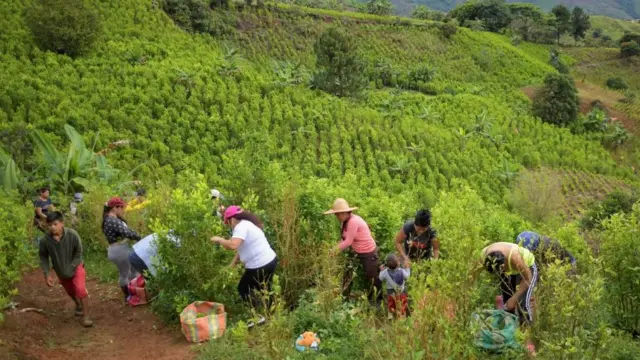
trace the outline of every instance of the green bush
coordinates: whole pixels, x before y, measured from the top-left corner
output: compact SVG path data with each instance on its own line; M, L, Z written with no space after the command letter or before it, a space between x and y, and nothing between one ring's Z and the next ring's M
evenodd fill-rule
M566 75L550 73L546 76L543 87L536 92L533 102L533 112L535 116L540 117L543 121L557 125L566 126L575 121L578 115L579 101L573 79Z
M317 60L316 65L320 70L314 76L312 82L312 86L338 96L357 96L364 90L367 85L367 80L365 76L365 65L358 52L357 45L353 37L347 35L336 28L330 28L323 33L314 45Z
M43 0L35 2L35 6L26 11L26 22L31 30L34 40L42 50L50 51L75 57L89 50L97 37L100 29L100 25L97 14L85 4L84 0Z
M640 55L640 45L635 41L628 41L630 42L625 42L621 43L620 48L620 52L622 57L629 57L636 56Z
M209 32L211 25L211 12L206 1L204 0L164 0L163 5L163 9L174 21L177 25L186 30L192 32Z
M611 78L607 79L606 84L607 87L611 89L618 90L626 90L628 87L627 83L622 79L617 77L615 78Z
M383 16L392 14L394 10L394 6L390 0L369 0L366 5L366 9L369 14L379 15Z
M619 213L604 221L603 239L600 250L600 256L604 264L605 285L608 292L608 301L611 306L615 327L636 334L640 333L640 314L637 310L640 306L640 282L637 281L640 276L640 256L637 255L640 248L640 237L638 233L640 229L640 204L635 204L629 214Z
M596 228L601 228L603 222L615 214L620 213L627 213L631 212L634 204L638 199L635 195L622 191L617 190L608 194L602 202L596 202L592 203L581 220L581 225L583 228L588 230Z
M32 206L26 204L22 204L18 201L16 196L8 196L4 192L0 196L0 324L3 319L2 314L2 310L10 301L12 296L18 294L14 286L17 281L21 279L22 272L27 265L32 261L35 250L33 243L36 237L42 234L35 231L31 223L33 216Z

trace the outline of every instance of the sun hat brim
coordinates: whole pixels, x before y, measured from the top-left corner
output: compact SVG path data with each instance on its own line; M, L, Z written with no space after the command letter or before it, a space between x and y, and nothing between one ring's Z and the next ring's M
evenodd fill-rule
M351 208L341 209L336 209L338 210L333 209L326 211L322 214L326 215L329 215L339 213L350 212L358 209L358 207L349 207Z

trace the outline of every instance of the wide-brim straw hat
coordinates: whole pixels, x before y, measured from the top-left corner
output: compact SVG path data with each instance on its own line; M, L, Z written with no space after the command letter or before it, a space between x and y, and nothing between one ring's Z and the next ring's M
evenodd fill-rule
M334 201L334 202L331 210L325 211L324 214L327 215L339 213L350 212L358 209L358 207L350 207L348 203L345 199L339 198Z

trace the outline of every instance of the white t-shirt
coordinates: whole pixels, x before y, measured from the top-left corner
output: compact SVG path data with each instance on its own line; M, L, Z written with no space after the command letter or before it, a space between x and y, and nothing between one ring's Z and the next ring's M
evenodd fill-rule
M155 258L157 255L157 240L158 236L154 233L143 238L137 242L133 245L133 249L140 259L144 262L148 269L150 273L154 276L156 275L155 262L156 262ZM171 235L168 235L168 239L179 245L179 240L175 237Z
M232 237L242 239L243 241L237 250L240 260L244 265L246 269L255 269L260 268L268 264L275 259L276 255L267 240L263 231L251 222L246 220L242 220L234 227Z

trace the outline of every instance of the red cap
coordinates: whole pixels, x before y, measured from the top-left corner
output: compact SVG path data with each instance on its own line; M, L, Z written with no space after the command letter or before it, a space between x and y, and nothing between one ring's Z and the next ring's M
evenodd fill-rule
M119 197L112 197L107 203L107 207L111 208L118 207L125 207L126 205L126 203Z

